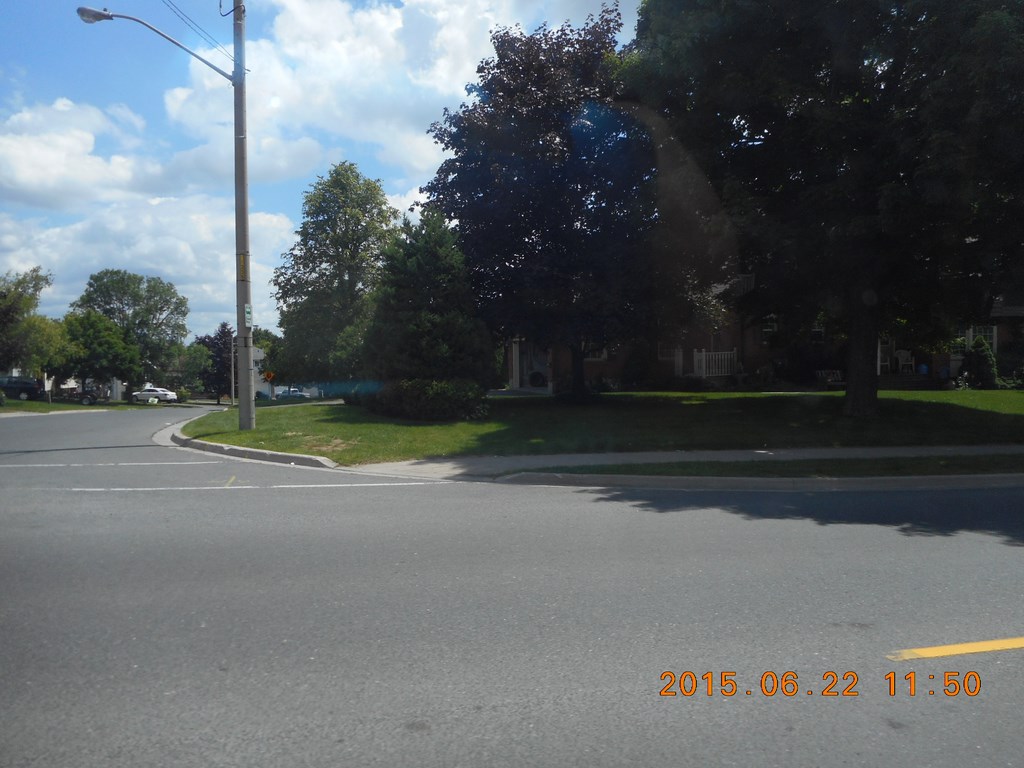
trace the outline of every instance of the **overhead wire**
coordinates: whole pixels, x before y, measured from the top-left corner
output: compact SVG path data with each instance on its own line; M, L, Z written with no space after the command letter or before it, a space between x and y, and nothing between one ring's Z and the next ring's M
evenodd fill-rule
M163 0L164 5L214 49L221 53L233 62L235 57L222 45L218 42L197 23L192 19L171 0Z

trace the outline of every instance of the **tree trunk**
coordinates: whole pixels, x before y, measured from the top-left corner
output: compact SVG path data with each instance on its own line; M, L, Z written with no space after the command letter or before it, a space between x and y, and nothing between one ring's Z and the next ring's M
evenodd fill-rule
M873 290L862 284L850 290L847 300L848 326L849 338L848 342L846 379L847 387L843 407L844 415L859 419L876 417L877 413L878 398L877 351L879 320L878 297Z
M571 395L573 399L580 400L585 399L588 394L585 378L584 357L584 350L582 344L571 344L569 347L571 355Z

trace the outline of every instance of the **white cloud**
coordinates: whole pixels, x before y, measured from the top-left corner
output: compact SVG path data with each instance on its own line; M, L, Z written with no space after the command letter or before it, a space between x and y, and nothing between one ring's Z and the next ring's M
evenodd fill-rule
M43 294L42 312L59 317L80 294L90 274L109 267L167 278L191 301L190 329L210 334L223 319L234 325L233 102L231 84L200 62L189 59L188 80L164 88L163 113L140 115L128 104L85 104L74 78L67 78L69 91L47 103L31 103L24 95L33 92L30 67L7 79L17 87L1 100L8 111L0 111L0 271L22 271L38 264L55 275L55 285ZM247 58L247 112L250 185L264 210L251 213L254 315L260 326L275 327L277 315L268 284L280 254L291 246L304 190L333 163L353 159L370 178L381 178L392 203L404 213L443 159L440 149L425 132L447 107L457 108L480 60L492 55L489 34L493 27L521 25L528 33L546 18L554 27L569 19L577 26L601 8L598 0L251 0ZM628 0L624 38L632 38L636 1ZM219 53L198 51L216 62Z
M123 199L137 183L156 170L155 165L144 158L116 152L103 157L96 150L98 142L109 136L117 148L137 145L137 129L145 122L123 105L117 105L107 112L90 105L80 105L62 97L51 104L23 107L0 124L0 198L39 208L60 210L83 207L96 202L109 202Z
M123 269L147 276L157 276L174 284L190 305L189 328L195 334L211 333L222 320L235 324L235 272L234 211L231 199L196 197L139 199L106 207L86 219L64 226L46 226L38 221L18 220L8 215L0 215L0 271L23 271L38 265L55 276L55 285L42 296L40 311L48 316L61 316L84 289L89 276L105 268ZM256 322L265 328L277 326L276 306L270 294L269 282L280 253L291 247L295 225L284 215L257 212L250 215L253 305Z
M530 31L547 17L556 25L570 18L576 25L601 8L596 0L562 0L558 2L503 0L407 0L402 4L371 2L358 5L346 0L272 0L269 4L276 12L268 39L249 40L246 50L249 136L273 139L262 145L249 145L253 180L291 166L297 172L312 172L311 163L345 159L316 157L311 145L298 145L298 140L328 135L337 140L355 141L376 147L376 156L395 168L399 177L422 177L435 171L441 154L425 133L432 122L441 118L444 107L456 107L465 97L466 84L475 81L478 62L492 54L489 34L496 26L521 24ZM191 85L167 91L165 99L169 116L193 136L224 148L221 137L230 132L232 100L225 81L199 62L191 62ZM268 152L289 146L297 156L277 160Z

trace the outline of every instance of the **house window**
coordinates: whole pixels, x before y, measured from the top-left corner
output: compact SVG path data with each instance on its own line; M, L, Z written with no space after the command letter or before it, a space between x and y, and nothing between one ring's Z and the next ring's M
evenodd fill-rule
M988 345L995 354L996 350L996 341L995 326L986 325L980 326L973 326L971 330L971 343L973 344L974 338L980 337L985 339Z
M994 354L997 352L996 331L996 326L988 325L972 326L961 332L960 336L964 341L963 345L959 344L955 345L952 353L962 355L972 347L975 338L980 337L985 339Z
M584 352L584 359L590 361L602 361L608 359L608 352L607 347L599 347L595 345L586 345Z

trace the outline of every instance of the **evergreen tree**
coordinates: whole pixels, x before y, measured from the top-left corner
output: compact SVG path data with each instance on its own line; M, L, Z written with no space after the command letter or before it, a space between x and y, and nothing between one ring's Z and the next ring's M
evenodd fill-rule
M484 323L476 317L474 296L466 272L463 257L457 246L455 233L446 226L442 217L437 211L425 210L419 225L404 221L400 236L385 252L380 284L375 294L373 318L366 333L364 355L370 375L385 382L406 379L469 379L485 387L492 383L495 373L494 345Z

